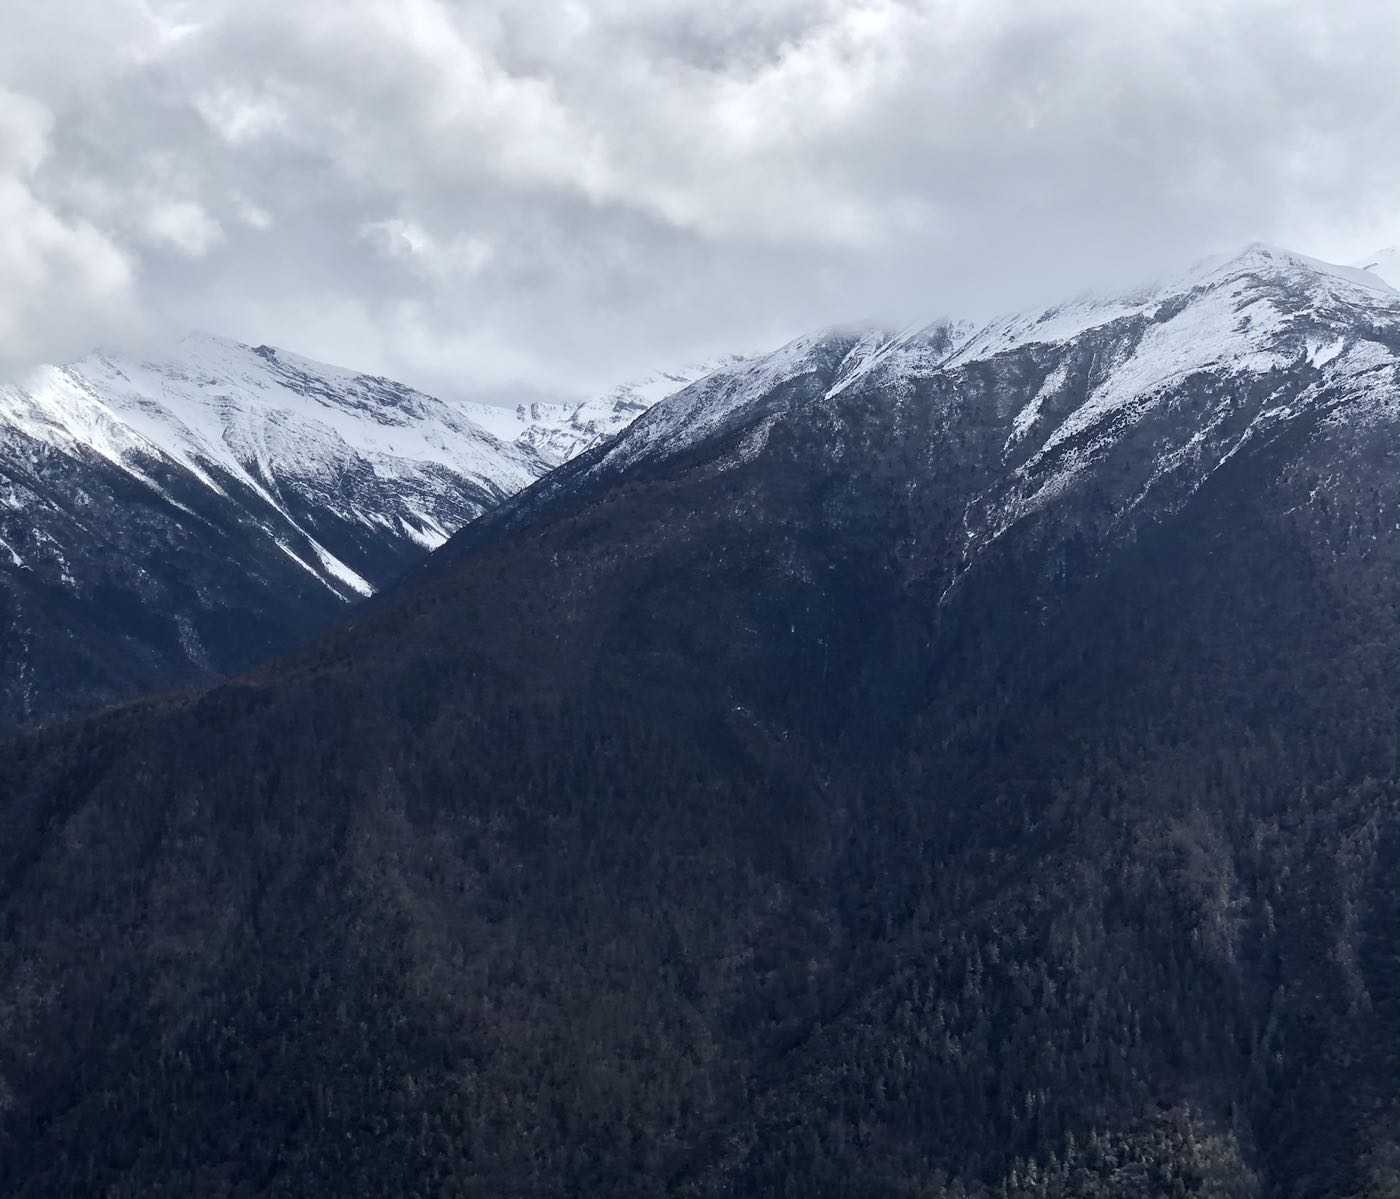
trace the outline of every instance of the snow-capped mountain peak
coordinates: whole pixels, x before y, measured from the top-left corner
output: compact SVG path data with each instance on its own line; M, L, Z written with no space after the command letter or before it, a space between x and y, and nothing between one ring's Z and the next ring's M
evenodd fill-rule
M1391 247L1378 251L1354 264L1356 268L1364 271L1382 280L1392 287L1400 288L1400 247Z
M720 364L654 375L586 403L505 408L443 400L387 379L325 364L267 345L253 346L195 331L141 356L103 348L66 367L41 367L18 385L0 386L0 435L42 445L70 457L99 458L176 506L190 507L170 478L193 480L219 497L256 511L255 524L290 557L341 595L367 595L393 576L371 564L384 535L433 549L479 512L532 483L549 469L618 432L655 402ZM12 487L5 497L14 511L25 507L25 498ZM350 542L368 538L362 553L347 549L347 529L357 529ZM315 525L339 531L318 536Z
M96 455L179 506L169 475L190 477L223 498L252 505L270 537L331 588L366 595L377 585L365 568L316 536L304 518L317 501L329 505L336 521L374 531L386 527L431 548L492 501L532 483L543 469L528 448L502 442L448 403L387 380L333 367L265 346L253 347L206 334L187 334L153 354L136 357L102 350L68 366L40 368L19 386L0 387L0 425L8 432L70 455Z
M471 419L501 439L519 442L532 450L551 468L571 459L618 434L642 414L661 401L710 374L731 369L746 360L741 355L727 355L694 363L675 370L659 371L625 383L594 399L570 403L533 402L512 408L470 405Z
M1400 302L1400 294L1381 277L1360 268L1337 265L1261 243L1253 243L1237 253L1208 258L1181 274L1129 292L1105 295L1087 294L1051 308L1017 312L993 321L964 342L957 357L967 362L1028 344L1062 344L1092 329L1139 317L1160 323L1186 307L1206 302L1215 304L1215 311L1199 315L1222 318L1258 303L1263 307L1254 317L1267 313L1270 323L1301 323L1309 310L1318 312L1330 305L1391 307ZM1216 326L1222 335L1239 331L1241 322L1226 320ZM1260 331L1252 319L1243 326L1257 342ZM1218 337L1211 342L1218 350Z
M961 374L983 361L1014 363L1042 381L1012 414L1004 452L1008 473L967 508L968 561L1017 522L1046 509L1123 446L1151 436L1151 462L1133 464L1137 490L1120 498L1118 521L1155 495L1189 496L1247 443L1309 413L1336 421L1366 421L1379 410L1393 411L1400 386L1400 293L1371 272L1256 243L1234 255L1200 264L1187 274L1127 296L1085 300L1047 314L1024 314L996 324L971 338L943 368Z

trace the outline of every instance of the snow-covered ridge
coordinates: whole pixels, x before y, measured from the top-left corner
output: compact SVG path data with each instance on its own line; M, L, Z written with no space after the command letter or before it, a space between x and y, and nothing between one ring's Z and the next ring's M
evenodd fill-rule
M211 335L191 332L144 356L101 350L65 367L41 367L19 384L0 386L0 458L22 445L43 445L76 460L97 457L174 504L181 503L169 485L169 472L195 480L228 504L248 508L250 519L294 561L341 595L368 595L385 581L343 546L334 550L314 528L327 520L360 528L369 541L405 538L425 549L434 548L480 512L528 486L548 470L620 431L650 405L708 371L709 365L647 379L586 403L508 408L443 400L383 378L320 363L268 346L252 347ZM5 494L8 506L23 506L25 497L18 490Z
M838 328L800 337L772 353L717 371L653 408L586 468L583 478L658 463L713 441L721 468L742 462L764 445L773 422L795 407L853 402L896 407L914 394L979 395L988 409L978 419L1001 422L1002 457L984 492L967 500L968 559L1020 520L1045 508L1150 419L1161 442L1142 493L1124 500L1127 513L1162 483L1182 495L1268 426L1316 410L1329 420L1365 421L1376 413L1400 411L1400 293L1380 275L1384 261L1344 267L1261 243L1235 254L1205 261L1177 276L1119 295L1086 295L1050 308L1012 313L978 327L945 321L912 329ZM1187 394L1209 395L1208 405L1171 416Z
M1134 410L1146 410L1165 389L1206 370L1243 378L1302 364L1341 375L1367 354L1356 330L1370 323L1400 324L1400 293L1371 273L1256 244L1235 257L1204 263L1184 276L1138 294L1106 301L1082 301L1069 312L1056 310L1047 321L1016 318L973 338L948 365L1029 344L1062 345L1091 330L1122 323L1126 336L1097 374L1084 401L1044 436L1039 450L1025 466L1029 473L1066 445ZM1038 414L1023 410L1016 419L1022 431L1034 426Z
M802 399L829 398L880 370L882 379L895 380L901 373L929 368L945 361L967 331L967 326L942 321L898 331L866 325L834 327L796 338L770 354L746 358L716 370L657 405L631 426L593 467L593 472L623 468L676 454L748 418L756 408L770 406L775 395L791 386ZM821 385L806 386L817 379Z
M1261 277L1276 282L1289 280L1310 290L1320 286L1327 301L1389 307L1400 301L1400 294L1382 278L1366 270L1332 264L1258 242L1237 254L1207 259L1182 274L1127 293L1102 296L1089 294L1050 308L1015 313L994 320L963 342L956 361L970 362L1030 344L1064 344L1095 328L1142 316L1154 319L1168 306L1226 290L1237 296ZM1229 349L1234 328L1228 323L1212 337L1212 349Z
M342 602L384 587L479 514L528 489L501 517L520 522L572 489L611 485L618 475L679 459L722 473L762 455L781 420L816 407L835 462L850 405L870 406L875 437L921 436L931 479L961 478L953 519L966 533L954 560L968 564L1025 518L1075 510L1057 502L1093 479L1099 520L1128 520L1189 495L1252 440L1306 415L1305 429L1344 429L1400 419L1400 295L1382 276L1395 269L1395 254L1345 268L1258 244L1145 288L1007 315L980 325L943 321L902 329L845 326L799 337L771 353L660 373L587 402L501 408L443 400L388 380L311 361L281 350L193 334L146 356L104 351L0 389L0 595L16 614L0 647L0 668L16 683L0 702L24 716L236 668L332 618ZM62 683L77 650L93 671L83 684ZM47 672L57 681L50 695L27 689Z
M1086 297L1056 309L1006 318L973 335L940 369L955 376L975 363L1018 354L1049 368L1039 389L1011 418L1005 449L1007 472L984 493L971 499L965 517L968 561L1018 522L1052 504L1144 423L1156 418L1156 459L1138 493L1124 498L1120 522L1161 487L1188 496L1247 443L1271 427L1319 407L1333 419L1364 421L1379 409L1394 410L1400 393L1400 293L1375 273L1256 243L1235 255L1206 261L1181 276L1125 296ZM1168 415L1196 383L1210 399L1181 420Z
M0 387L0 429L76 458L94 455L176 502L160 479L173 471L187 475L231 503L249 506L255 520L299 562L333 588L368 595L374 586L358 564L347 562L318 540L303 518L309 506L328 505L337 517L380 534L386 530L432 548L491 497L503 497L531 483L543 469L527 448L499 441L451 405L398 384L318 363L267 347L254 348L208 335L190 333L153 356L137 357L102 350L66 367L42 367L19 385ZM305 538L301 549L292 549L292 533Z
M1036 442L1043 455L1194 373L1215 368L1252 375L1300 361L1341 369L1360 352L1347 331L1353 331L1360 315L1390 323L1400 317L1400 292L1374 273L1354 267L1339 266L1271 246L1255 243L1238 254L1205 260L1180 275L1121 295L1085 295L1053 307L1012 313L979 326L944 320L900 330L865 327L833 328L800 337L772 352L723 366L656 407L613 447L605 460L616 466L679 452L737 421L784 383L819 373L829 382L808 398L829 399L852 390L873 388L896 398L912 381L939 372L951 373L1035 347L1053 355L1096 331L1123 332L1114 360L1103 362L1086 401L1054 428L1043 428L1038 400L1015 414L1008 442Z
M588 474L671 457L733 426L777 416L783 406L868 395L872 402L896 402L934 374L952 377L1010 355L1028 355L1046 367L1042 383L1008 415L1004 443L1016 494L1006 511L1025 512L1054 496L1179 383L1203 372L1243 380L1298 365L1334 381L1387 370L1392 358L1365 330L1397 326L1400 294L1381 277L1394 255L1346 268L1258 243L1235 255L1204 261L1179 276L1119 296L1086 295L1050 308L1014 313L977 326L944 320L905 329L835 328L800 337L770 354L718 360L651 376L584 403L498 407L442 400L391 381L317 363L277 349L193 334L146 358L101 351L65 368L43 368L19 386L0 387L0 438L45 445L70 456L99 458L177 504L165 481L172 469L248 512L284 552L338 593L364 595L382 583L341 536L329 540L318 531L329 523L359 528L367 539L402 538L432 549L473 517L567 461L629 430L589 465ZM1094 344L1089 366L1075 366L1087 338ZM0 500L14 510L26 501L12 488ZM8 542L2 553L24 560L24 552Z

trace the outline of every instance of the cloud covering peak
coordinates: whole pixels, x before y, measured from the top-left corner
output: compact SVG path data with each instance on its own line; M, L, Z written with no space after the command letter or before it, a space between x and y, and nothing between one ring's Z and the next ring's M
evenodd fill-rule
M981 312L1150 275L1206 251L1262 237L1343 261L1400 236L1400 159L1392 150L1400 97L1390 82L1400 14L1370 0L1339 0L1325 8L1292 0L1124 0L537 0L277 0L55 0L13 7L0 59L0 360L8 369L172 319L392 374L443 392L505 398L590 392L643 366L773 343L800 329L865 315L888 319Z

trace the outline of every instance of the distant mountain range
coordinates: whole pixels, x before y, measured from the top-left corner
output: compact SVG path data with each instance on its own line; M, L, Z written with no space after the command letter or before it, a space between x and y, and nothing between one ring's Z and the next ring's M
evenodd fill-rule
M468 409L472 420L498 437L533 449L544 463L552 469L619 433L648 408L709 374L744 362L742 354L713 358L677 370L658 372L624 384L599 398L575 404L528 403L511 408L471 404Z
M43 367L22 384L0 390L0 725L243 669L340 618L349 602L377 591L470 520L563 461L618 431L645 408L705 370L655 377L587 403L511 409L444 401L391 381L317 363L277 349L193 334L142 358L102 351L64 368Z

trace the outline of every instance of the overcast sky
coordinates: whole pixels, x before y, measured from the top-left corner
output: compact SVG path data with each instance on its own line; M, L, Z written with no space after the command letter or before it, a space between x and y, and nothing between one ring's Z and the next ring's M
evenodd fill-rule
M586 394L637 372L726 350L762 349L804 329L838 321L984 314L1115 281L1131 282L1257 238L1345 261L1400 239L1400 5L1378 0L364 0L0 0L0 365L7 372L184 324L395 376L446 394L492 398Z

